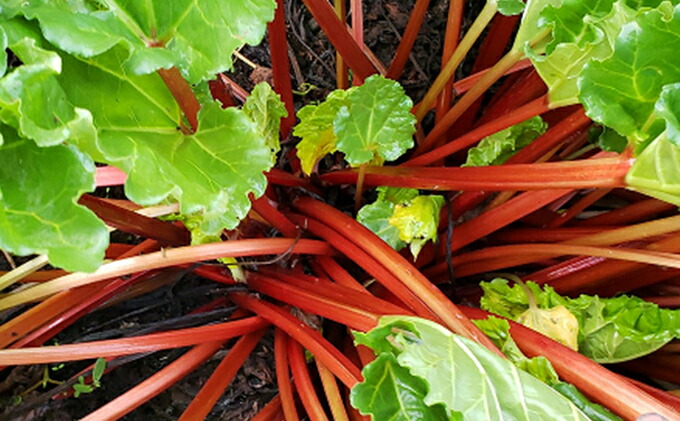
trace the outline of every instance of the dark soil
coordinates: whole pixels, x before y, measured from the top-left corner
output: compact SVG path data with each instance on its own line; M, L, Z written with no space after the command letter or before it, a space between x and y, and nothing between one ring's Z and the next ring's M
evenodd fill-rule
M186 314L195 308L223 294L226 290L213 282L168 271L169 284L148 294L93 312L60 334L53 343L63 344L127 336L172 328L187 327L222 321L229 315L229 309L218 310L201 319L186 318ZM180 356L186 350L172 350L123 359L120 366L103 376L101 388L78 398L51 399L58 390L71 390L69 385L41 387L27 394L22 393L41 380L44 366L24 366L0 372L0 420L71 420L80 418L115 398L150 376ZM300 0L285 1L288 27L289 56L291 60L293 87L302 92L307 85L313 88L307 92L296 95L296 107L324 99L335 86L335 52ZM208 419L215 420L249 420L276 394L271 337L266 336L241 370L233 383L217 404ZM439 72L441 51L446 23L448 0L433 0L401 81L407 92L417 102ZM389 66L409 17L414 0L364 0L365 42L385 66ZM202 367L126 417L125 420L176 420L227 351L228 346ZM256 82L271 77L267 37L261 46L243 48L241 53L260 67L255 69L237 59L230 77L249 91ZM93 361L66 364L61 368L50 366L50 375L53 380L66 381ZM133 243L140 240L125 234L118 239ZM466 13L474 17L477 11L474 6Z

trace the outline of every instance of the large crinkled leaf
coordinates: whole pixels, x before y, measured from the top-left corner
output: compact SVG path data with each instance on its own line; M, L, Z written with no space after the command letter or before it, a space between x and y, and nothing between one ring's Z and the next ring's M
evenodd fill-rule
M614 0L562 0L559 5L549 5L540 13L539 26L551 28L551 40L546 47L546 53L550 54L558 44L571 43L581 47L585 45L602 41L602 34L598 24L605 16L609 15L614 4Z
M624 295L613 298L600 298L596 296L582 295L575 299L560 296L551 287L546 286L542 289L533 282L527 282L527 286L533 293L539 308L552 308L563 304L577 319L579 326L579 352L600 363L616 363L640 357L656 350L680 334L680 310L661 309L656 305L638 298ZM505 279L496 279L491 282L482 282L484 294L480 302L483 309L516 320L529 306L528 299L522 288L517 285L510 287Z
M588 115L594 120L613 128L636 144L644 143L656 137L663 129L662 121L654 115L655 106L664 85L680 81L680 68L675 57L680 46L680 6L673 7L670 3L664 1L658 8L641 13L634 21L625 25L616 40L613 54L603 62L592 61L586 65L578 82L581 99Z
M351 88L347 90L337 90L330 93L323 103L316 105L307 105L299 110L297 114L300 121L293 129L293 135L300 137L300 141L297 145L297 155L301 162L301 166L304 173L309 175L318 161L325 155L337 151L336 138L333 128L333 122L339 109L348 104L348 93L357 88Z
M535 54L530 50L528 54L539 74L549 88L550 103L556 107L577 103L579 92L577 83L584 66L591 60L603 60L611 55L614 47L614 42L622 27L634 18L636 12L627 6L622 0L613 3L608 1L575 1L571 0L560 7L550 6L542 15L542 25L552 28L553 37L544 55Z
M398 158L414 144L412 137L415 130L416 119L410 111L413 105L412 101L404 92L402 87L395 81L390 80L378 75L374 75L366 79L364 84L348 94L348 105L340 107L334 120L334 132L337 138L336 143L337 149L345 154L345 158L353 167L376 160L390 161Z
M266 177L262 174L272 166L271 151L256 126L243 111L232 107L222 110L216 102L205 104L198 115L199 125L195 134L184 135L179 126L180 112L174 100L160 78L156 74L141 76L132 75L120 67L127 53L119 46L95 58L84 60L65 59L61 81L71 100L77 105L91 110L99 133L97 146L107 161L127 172L126 193L135 202L146 205L155 204L167 199L179 200L183 214L196 214L204 221L197 227L207 235L219 233L222 228L234 228L250 209L249 192L260 197L266 186ZM96 90L108 95L92 95Z
M266 143L274 154L280 150L279 133L281 118L286 117L288 113L278 94L275 93L269 84L265 82L261 82L254 87L250 95L243 106L243 110L250 119L255 122Z
M122 45L130 51L126 61L126 69L137 74L146 74L162 68L178 67L191 84L212 78L217 73L231 68L233 52L243 44L258 44L264 35L267 21L272 21L276 4L274 0L226 0L222 1L206 0L151 0L147 1L129 0L105 0L96 3L82 0L31 0L25 3L23 10L27 17L38 19L46 38L64 51L86 57L99 55L118 45Z
M365 415L371 414L373 420L410 421L414 420L445 421L450 420L443 406L439 405L429 406L424 403L424 398L427 392L427 385L423 380L410 374L409 370L399 365L393 354L383 353L364 368L363 373L366 381L355 386L351 392L351 404Z
M547 125L538 115L525 121L500 131L481 140L476 147L471 148L468 152L467 161L461 166L475 166L498 165L502 164L508 160L513 154L530 143L547 130Z
M32 141L19 138L14 130L4 126L2 133L6 142L0 147L0 248L19 255L46 254L52 264L70 271L94 271L102 261L108 242L108 232L104 224L92 212L76 203L81 194L94 188L94 164L89 158L71 146L38 147Z
M428 392L423 401L430 406L441 404L446 408L451 419L457 412L462 414L463 419L498 421L513 419L520 420L588 420L586 416L569 401L541 381L525 372L517 369L509 360L503 359L477 343L456 335L436 323L415 317L395 316L386 316L381 318L377 327L366 334L355 334L356 342L373 348L376 352L396 354L398 364L409 369L411 374L424 380L428 386ZM364 372L365 382L375 381Z
M22 64L10 70L0 81L0 121L15 128L22 137L31 139L41 146L58 145L68 140L74 142L81 140L93 142L96 136L89 111L75 107L70 103L56 77L61 71L61 60L58 54L43 48L39 44L42 40L29 24L21 19L2 22L1 27L7 46Z

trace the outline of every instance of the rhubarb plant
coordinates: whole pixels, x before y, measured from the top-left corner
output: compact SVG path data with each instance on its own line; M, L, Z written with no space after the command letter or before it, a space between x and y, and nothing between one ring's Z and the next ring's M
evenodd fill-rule
M196 97L191 85L199 89L203 83L231 67L233 51L244 44L258 44L275 10L274 0L217 3L203 0L174 2L170 8L166 2L64 1L31 0L20 2L4 2L0 8L0 41L13 58L0 71L0 112L3 158L9 165L4 165L0 179L2 214L0 247L17 254L46 253L53 264L70 270L93 270L99 265L108 242L105 226L91 212L75 203L82 193L94 189L94 161L115 166L129 174L125 187L128 198L144 206L170 201L179 201L182 214L191 216L201 235L215 235L225 228L234 228L250 209L249 194L261 196L267 184L263 173L272 167L278 144L275 121L285 114L266 88L259 88L244 109L224 108L207 96Z

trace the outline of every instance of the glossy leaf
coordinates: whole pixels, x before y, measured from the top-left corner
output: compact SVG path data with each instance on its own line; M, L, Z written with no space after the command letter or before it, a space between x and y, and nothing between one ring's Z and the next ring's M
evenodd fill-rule
M46 254L52 264L70 271L94 271L103 259L109 236L105 225L88 209L76 203L81 194L94 189L94 164L88 157L71 146L38 147L32 141L19 138L13 129L2 128L4 143L0 148L0 248L18 255Z
M459 411L464 419L495 420L519 419L526 420L589 420L584 414L557 392L536 378L516 368L511 362L496 355L479 344L454 334L434 322L413 317L395 316L385 316L380 319L378 327L365 334L355 334L356 342L368 346L380 353L389 353L396 355L398 364L409 369L411 374L424 380L428 386L428 392L423 401L429 406L440 404L445 406L451 419ZM364 372L365 382L375 381Z
M23 8L27 17L38 19L45 37L52 43L68 53L86 57L92 57L108 51L118 45L123 46L129 53L125 60L126 70L136 74L149 74L161 68L177 67L191 84L213 78L215 74L231 68L233 52L246 43L258 44L266 31L266 23L272 20L276 4L274 0L233 0L218 2L207 0L173 0L171 4L163 0L153 0L142 2L132 0L92 2L59 0L30 0Z
M424 244L429 240L436 241L440 213L444 200L442 196L429 195L420 196L417 189L406 189L380 186L378 190L378 199L373 203L362 207L357 214L357 220L377 235L393 248L399 250L409 244L412 255L416 258Z
M638 298L624 295L613 298L602 298L584 295L574 299L560 296L551 287L546 286L542 289L533 282L527 282L527 286L533 291L538 308L551 308L561 305L565 306L578 320L579 328L579 352L598 362L605 363L621 362L649 354L680 335L680 310L661 309L656 305ZM482 282L484 294L480 302L483 309L516 320L529 306L526 295L518 285L510 287L505 279L496 279L491 282Z
M0 81L0 121L16 129L22 137L31 139L41 146L53 146L68 141L75 142L79 140L93 142L96 137L91 115L87 110L73 107L56 78L62 70L62 62L58 54L42 47L42 39L30 24L20 19L3 22L1 28L8 47L16 57L20 59L22 64L10 70Z
M400 205L396 205L393 214L389 219L389 223L397 228L399 232L399 239L410 244L410 250L415 259L424 245L428 241L436 241L437 239L440 212L444 202L444 197L436 195L417 196L409 204Z
M527 358L521 351L510 335L509 331L510 327L508 321L496 317L490 316L486 319L472 320L483 333L487 335L501 351L505 355L519 368L523 370L549 385L551 385L559 380L558 376L551 364L545 357L540 356L531 358Z
M301 166L304 173L309 175L318 161L325 155L337 151L336 138L333 128L333 122L339 109L348 103L348 93L355 87L347 91L337 90L330 93L324 102L318 105L307 105L298 111L297 115L300 121L293 129L293 135L300 137L301 141L297 145L297 155L301 162Z
M540 45L533 45L533 47L539 49L545 47L547 34L545 29L538 23L542 12L550 5L559 5L561 0L526 0L525 7L515 38L512 48L515 51L524 51L530 45L540 41Z
M547 129L547 125L540 117L536 116L516 125L500 131L481 140L476 147L471 148L468 152L467 161L461 166L475 166L498 165L502 164L508 160L513 154L530 143L536 138L544 133Z
M362 373L366 381L355 386L351 392L351 404L365 415L371 414L373 420L410 421L414 420L443 421L450 419L442 405L427 406L423 400L427 392L427 385L423 380L411 374L408 369L399 365L394 355L387 353L383 353L365 367Z
M269 84L262 82L255 86L250 95L243 106L243 110L250 119L255 122L261 135L264 137L266 143L274 154L280 150L279 133L281 118L286 117L288 114L283 103L280 99L279 95L275 93Z
M659 99L655 105L655 114L665 121L665 131L667 139L676 146L680 147L680 83L675 83L664 86Z
M259 198L266 186L266 179L262 172L272 167L271 151L256 126L243 111L235 108L221 109L217 102L205 104L198 115L198 130L192 135L184 135L180 128L180 110L160 78L156 74L136 76L126 72L121 66L126 52L117 47L97 57L86 60L64 59L65 70L60 79L71 100L78 106L91 110L100 135L96 146L107 162L129 173L125 186L128 197L139 204L150 205L171 199L179 201L182 214L194 215L200 220L197 227L205 235L217 234L224 228L234 228L250 209L249 192ZM92 95L91 92L107 92L109 95Z
M363 206L357 214L357 221L370 230L389 245L396 250L400 250L406 246L406 242L400 239L400 231L395 225L391 224L389 219L393 216L395 209L395 204L391 202L379 200L371 204Z
M597 140L597 143L600 148L605 151L614 152L620 153L624 151L627 144L627 139L614 130L606 127L604 127Z
M411 99L405 94L402 87L395 81L390 80L378 75L374 75L366 79L364 84L348 93L348 104L339 109L333 123L337 149L345 154L345 158L353 167L376 160L390 161L399 158L403 153L414 145L412 137L415 131L415 118L410 111L413 106Z
M396 205L399 204L406 204L410 202L414 199L419 195L419 191L417 189L381 186L376 189L378 196L377 201L387 201L392 203Z
M592 60L602 60L611 56L614 48L614 42L624 24L630 22L635 16L636 12L623 1L578 1L570 0L563 3L560 7L550 6L541 15L540 24L551 29L552 37L543 56L530 51L529 55L537 71L549 88L549 98L552 105L561 106L573 104L579 101L578 79L585 65Z
M636 144L643 144L656 137L663 129L663 123L655 114L655 105L661 94L664 85L680 81L680 69L673 57L680 47L680 6L673 7L670 3L664 2L656 9L642 13L632 22L624 26L616 40L615 49L612 56L601 62L593 61L586 66L579 81L582 102L588 115L596 121L613 128Z

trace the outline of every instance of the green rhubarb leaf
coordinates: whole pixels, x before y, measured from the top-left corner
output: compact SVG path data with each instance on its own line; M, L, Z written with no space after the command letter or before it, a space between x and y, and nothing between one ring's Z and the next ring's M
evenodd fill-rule
M532 375L540 380L550 386L559 381L559 378L552 365L545 357L540 356L532 358L527 358L521 351L511 336L509 331L510 327L508 321L490 315L487 319L473 320L473 322L484 334L488 336L499 349L506 356L519 368Z
M383 186L379 186L376 190L378 194L377 201L385 201L390 202L396 205L401 205L409 203L419 195L419 191L417 189Z
M523 1L519 0L498 0L498 12L505 16L509 16L521 14L525 9L525 5Z
M680 127L679 123L680 111L680 83L665 85L655 107L655 114L665 121L665 130L647 147L641 153L636 159L631 169L626 176L626 183L632 188L659 199L676 204L680 204L680 168L678 164L680 157Z
M381 355L388 354L396 355L397 364L408 369L411 374L425 381L427 385L427 393L423 402L430 407L441 404L446 408L449 418L456 417L459 412L464 419L479 420L503 420L512 419L535 420L589 420L584 414L563 396L533 376L516 368L509 360L503 359L477 343L456 335L439 325L428 320L404 316L385 316L380 319L377 327L364 335L355 335L356 342L370 347ZM363 373L365 385L374 383L378 380L366 369ZM371 406L379 407L385 404L376 400Z
M614 130L607 127L604 127L597 140L597 143L600 148L605 151L622 153L627 145L627 139Z
M398 228L390 223L389 219L393 216L395 208L395 204L391 202L379 200L371 204L363 206L357 214L357 221L370 230L389 245L396 250L400 250L406 246L406 242L400 239L400 232Z
M409 370L399 365L392 354L385 353L380 355L372 362L366 366L362 372L366 381L355 386L351 392L351 404L365 415L371 415L373 420L407 421L416 420L439 420L446 421L450 419L442 405L427 406L424 402L424 398L427 393L427 384L419 378L410 374Z
M300 121L293 129L293 135L300 137L301 141L297 145L297 155L301 162L301 166L304 173L309 175L318 161L325 155L337 151L336 138L333 128L333 122L339 109L349 103L348 94L356 87L349 90L337 90L330 93L324 102L318 105L308 105L300 109L297 114Z
M102 261L108 242L108 232L104 224L92 212L76 203L83 193L94 189L94 165L90 158L71 146L37 147L33 141L19 138L14 130L5 126L1 129L5 142L0 148L0 248L18 255L46 254L52 264L70 271L94 271Z
M590 60L604 60L612 55L615 40L624 24L630 22L635 16L635 10L627 6L623 0L615 1L578 1L571 0L563 2L560 7L550 6L541 14L540 24L552 30L552 41L547 45L545 55L540 55L528 50L529 56L539 74L549 88L549 97L551 104L557 107L578 103L578 79L584 67Z
M41 146L53 146L68 141L76 143L80 141L93 142L96 134L89 111L81 108L76 108L70 103L56 77L61 73L62 62L58 54L43 48L40 35L34 31L31 25L21 19L1 23L8 47L17 58L21 60L22 64L10 70L0 81L0 121L16 129L22 137L31 139Z
M435 242L437 238L440 213L442 207L444 203L444 197L436 195L429 195L427 196L419 196L413 199L410 203L403 205L396 205L393 215L389 219L389 223L397 228L399 232L399 239L410 244L410 250L415 259L424 245L427 241L431 241Z
M590 401L571 384L561 381L549 360L542 356L527 358L521 351L510 335L510 327L508 321L490 315L487 319L472 320L494 343L518 368L532 375L556 390L569 400L587 416L594 421L621 421L621 419L603 407Z
M126 70L139 74L147 74L162 68L177 67L191 84L210 79L217 73L231 68L233 51L247 43L253 45L260 42L266 30L266 23L272 20L276 4L274 0L233 0L218 2L207 0L174 0L170 3L164 0L137 1L131 0L105 0L98 2L79 0L31 0L24 3L23 12L29 19L37 19L46 38L61 49L69 53L85 57L92 57L110 50L117 45L125 46L129 53L125 61Z
M665 127L665 131L667 139L676 146L680 147L680 83L675 83L664 86L659 99L655 105L655 111L658 117L663 119L666 123Z
M415 118L410 111L413 105L411 99L407 96L398 82L390 80L378 75L374 75L366 79L364 84L348 94L348 104L339 109L334 120L334 132L337 138L336 143L337 149L345 154L345 158L353 167L376 160L390 161L399 158L405 151L414 145L412 137L415 130Z
M604 41L602 32L598 24L606 16L612 11L614 1L610 0L562 0L559 5L549 5L540 13L539 26L551 28L551 40L546 46L546 53L550 54L557 45L567 43L582 47L587 44L592 44ZM622 0L617 3L622 4Z
M641 13L634 21L625 25L616 40L613 55L602 62L592 61L586 65L578 82L581 99L588 115L594 120L614 129L634 143L643 145L658 136L663 129L663 122L655 114L655 105L661 94L663 86L680 80L680 69L674 59L675 54L680 47L680 5L674 7L668 2L664 2L658 8Z
M680 310L659 309L657 305L638 298L623 295L615 298L605 298L583 295L575 299L560 296L551 287L546 286L542 289L532 281L526 284L534 294L538 307L548 309L563 305L578 319L579 330L578 351L599 363L614 363L633 359L653 352L674 338L680 336ZM481 283L484 293L480 303L483 309L511 319L516 320L529 306L526 295L519 285L510 287L504 278Z
M127 171L126 194L134 201L143 205L155 204L165 200L178 200L183 214L203 218L198 228L206 235L217 234L224 228L233 229L250 209L249 194L262 195L266 186L266 179L262 172L272 167L272 155L257 127L243 111L235 108L221 109L217 102L204 105L198 115L199 125L195 134L183 134L180 128L181 114L176 103L157 74L137 76L127 72L121 67L127 53L120 47L116 47L101 55L87 60L64 59L64 71L60 79L71 100L75 105L91 110L99 133L97 146L107 162ZM107 92L107 95L92 95L92 92Z
M549 38L546 29L539 24L539 20L543 11L548 7L552 5L559 5L561 0L527 0L525 3L525 9L522 15L520 23L512 48L513 51L524 51L528 45L539 42L542 48L546 43L546 38ZM532 45L535 49L539 47L538 45Z
M529 119L523 122L500 131L481 140L476 147L470 149L468 153L467 159L463 166L475 166L498 165L505 163L514 153L526 146L547 130L547 124L538 116Z
M266 143L270 148L274 154L280 150L279 133L281 118L286 117L288 113L278 94L275 93L269 84L262 82L255 86L250 95L243 106L243 110L250 119L255 122Z

